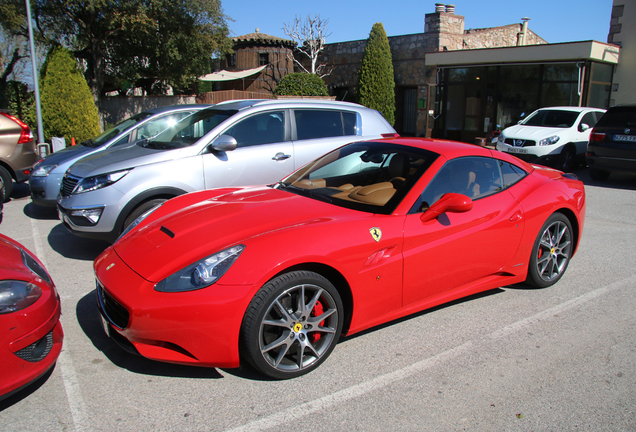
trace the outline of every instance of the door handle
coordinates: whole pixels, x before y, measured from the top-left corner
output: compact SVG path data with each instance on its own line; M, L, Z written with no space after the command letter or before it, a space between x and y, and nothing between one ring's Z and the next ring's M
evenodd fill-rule
M517 222L523 219L523 216L521 212L516 212L510 219L511 222Z
M288 155L281 152L279 152L271 159L277 161L278 161L287 159L291 157L291 155Z

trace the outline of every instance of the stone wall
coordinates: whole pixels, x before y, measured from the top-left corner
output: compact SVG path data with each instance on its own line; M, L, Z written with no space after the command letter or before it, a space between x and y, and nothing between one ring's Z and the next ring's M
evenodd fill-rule
M196 103L196 96L154 96L132 97L107 97L99 101L98 108L102 130L109 124L113 125L126 118L139 113L145 110L158 107L174 105L192 104Z

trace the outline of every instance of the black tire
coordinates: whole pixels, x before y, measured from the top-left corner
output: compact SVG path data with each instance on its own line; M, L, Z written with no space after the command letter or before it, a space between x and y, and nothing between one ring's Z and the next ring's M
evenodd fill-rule
M10 196L13 190L13 180L10 174L4 167L0 166L0 176L4 185L3 190L3 195L4 199L3 202L7 202L10 198Z
M256 294L246 310L241 329L241 345L243 358L263 374L274 379L286 379L301 376L314 370L330 355L338 341L343 325L343 306L340 295L332 283L320 275L309 271L293 271L279 276L266 283Z
M557 168L558 169L564 172L571 172L575 168L576 164L576 153L574 148L570 145L563 146L563 148L559 157Z
M156 198L144 202L135 208L129 215L126 219L122 228L122 232L141 215L162 203L167 200L164 198Z
M598 181L603 181L607 180L610 175L610 172L608 171L592 168L590 168L589 171L590 176L593 180Z
M566 270L574 250L572 227L568 219L561 213L553 213L543 225L538 234L533 247L528 270L527 282L536 287L543 288L553 285L562 277Z

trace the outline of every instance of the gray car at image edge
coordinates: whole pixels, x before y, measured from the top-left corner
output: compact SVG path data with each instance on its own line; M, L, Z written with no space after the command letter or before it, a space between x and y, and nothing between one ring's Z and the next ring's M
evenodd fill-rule
M195 113L151 139L139 141L134 145L115 151L109 150L83 158L71 166L64 176L57 202L60 220L73 233L85 237L114 241L128 225L139 216L167 199L189 192L220 187L273 183L321 155L350 142L398 135L379 112L356 104L331 101L297 100L244 100L223 102Z
M29 185L32 201L36 204L44 206L56 206L57 199L64 174L73 163L86 156L112 148L121 148L131 144L138 139L148 138L153 136L187 116L199 110L211 106L200 104L188 104L153 108L125 119L95 138L85 141L78 145L66 147L65 149L52 153L41 160L34 166L29 177Z

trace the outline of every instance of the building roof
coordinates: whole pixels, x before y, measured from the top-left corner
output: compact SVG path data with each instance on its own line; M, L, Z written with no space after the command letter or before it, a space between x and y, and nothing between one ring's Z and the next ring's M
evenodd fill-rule
M254 33L247 34L241 36L233 37L234 44L243 45L284 45L288 46L292 48L296 46L296 42L291 40L278 37L261 33L260 33L258 27Z
M530 45L510 47L489 48L431 53L426 53L425 62L427 66L451 67L485 64L504 64L573 61L581 61L590 60L614 64L618 63L620 48L615 45L594 41L580 41L563 43Z

